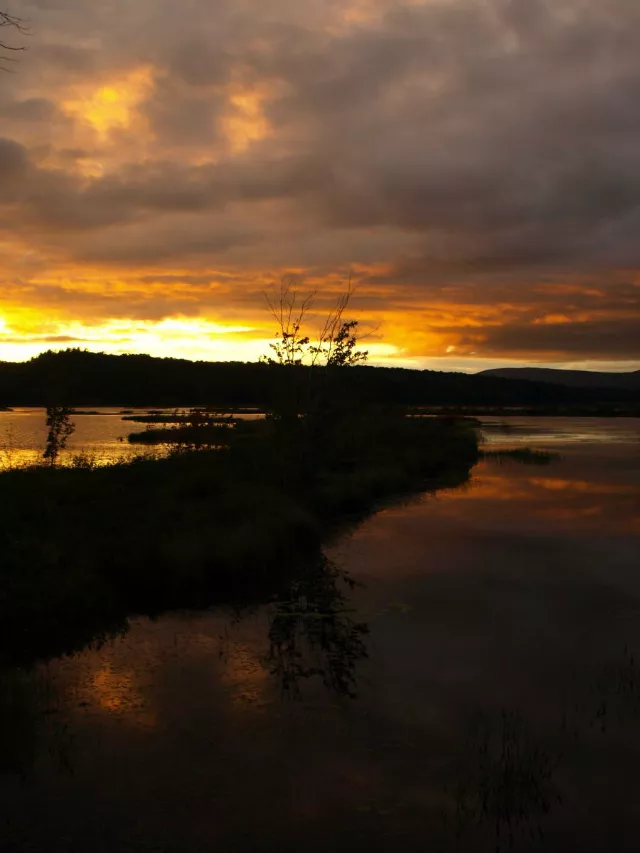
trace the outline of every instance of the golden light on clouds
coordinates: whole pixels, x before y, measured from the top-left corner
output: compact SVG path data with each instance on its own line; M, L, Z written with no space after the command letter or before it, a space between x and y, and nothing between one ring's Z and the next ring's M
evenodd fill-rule
M113 129L129 127L132 123L138 106L151 89L153 81L153 70L148 67L141 67L101 84L89 83L75 89L68 98L62 101L61 108L68 115L74 117L91 126L102 139L106 139Z
M256 90L242 89L231 94L228 101L229 109L222 123L231 153L235 154L243 152L254 142L264 138L270 133L270 128L263 111L264 94Z
M560 15L551 3L534 4L529 27L512 4L466 0L349 0L345 3L271 4L249 0L237 6L193 0L186 15L167 15L152 0L138 0L132 27L130 4L115 0L110 4L36 4L29 52L0 95L0 359L18 359L69 346L198 358L253 360L266 352L275 332L264 310L263 290L295 272L326 308L352 272L358 287L350 312L371 335L363 342L373 362L470 370L516 362L596 369L637 368L640 278L633 176L640 171L640 146L629 146L629 105L636 102L638 53L626 35L634 30L628 0L591 5L587 16ZM566 145L580 127L602 129L597 148ZM603 85L595 92L588 82L595 73Z
M79 270L76 279L66 273L27 288L17 287L15 299L4 302L0 327L0 360L22 360L49 348L58 349L74 346L116 354L134 352L199 360L253 361L268 353L277 331L264 305L264 283L254 277L250 299L245 295L249 280L217 270L203 272L196 285L189 271L159 270L155 276L133 268L105 278L98 268ZM530 319L531 306L501 301L494 305L462 304L444 300L409 304L405 289L386 285L382 293L386 307L381 312L374 292L365 285L368 270L360 264L357 273L359 283L352 306L353 316L358 317L364 337L360 346L368 350L370 363L411 367L438 366L438 360L451 369L482 352L494 334L502 334L513 323L563 328L562 316L540 312L538 318ZM318 301L309 317L308 329L312 337L320 326L323 314L343 285L341 276L310 277L302 290L319 288ZM188 307L182 314L174 309L181 303ZM118 316L109 316L111 306L118 309Z

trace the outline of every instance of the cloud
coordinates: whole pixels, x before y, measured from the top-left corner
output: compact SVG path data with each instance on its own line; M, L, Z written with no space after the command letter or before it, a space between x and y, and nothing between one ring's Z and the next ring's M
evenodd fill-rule
M13 140L0 138L0 179L4 187L17 183L26 174L28 167L28 158L27 153L23 146ZM3 193L3 201L7 195Z
M203 298L192 276L227 276L234 286L226 296L230 312L256 294L255 282L292 267L316 282L335 281L351 267L359 268L361 305L371 318L402 337L403 346L429 356L423 315L460 306L459 339L464 339L467 321L493 318L483 346L493 354L514 358L581 356L635 357L628 327L640 312L636 274L640 261L640 140L638 32L640 8L634 0L588 3L581 0L431 0L427 2L246 0L242 2L189 0L179 13L165 0L87 4L78 0L30 0L24 9L33 31L28 52L0 96L5 137L0 144L0 282L23 275L26 250L38 256L38 273L48 281L91 272L93 306L101 312L110 301L110 270L139 281L165 275L162 310L185 308L185 290ZM551 315L569 317L568 324L536 322ZM144 291L121 310L139 311ZM458 343L439 341L438 354Z
M14 102L6 106L3 113L10 119L16 119L21 121L38 122L43 122L50 121L55 117L56 111L56 106L50 99L44 98L27 98L25 100Z
M548 324L512 324L486 330L486 338L476 343L472 334L469 341L478 353L485 357L525 354L537 360L548 360L552 358L617 358L630 361L640 359L640 345L637 332L638 326L637 319L618 318L614 320L590 320L582 322L567 321Z

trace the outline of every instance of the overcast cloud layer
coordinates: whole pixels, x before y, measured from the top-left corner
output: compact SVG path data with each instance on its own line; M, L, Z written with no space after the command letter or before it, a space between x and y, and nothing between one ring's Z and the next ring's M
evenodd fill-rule
M433 0L427 2L284 0L144 0L88 3L84 0L15 0L8 10L29 20L28 50L9 74L0 75L0 318L0 358L23 357L51 346L86 345L94 349L176 351L199 357L254 357L270 332L259 294L268 283L291 271L331 293L351 270L360 283L354 310L375 331L371 348L377 358L452 367L516 361L593 366L640 367L638 324L640 316L640 4L635 0ZM20 34L4 31L3 40L19 44Z

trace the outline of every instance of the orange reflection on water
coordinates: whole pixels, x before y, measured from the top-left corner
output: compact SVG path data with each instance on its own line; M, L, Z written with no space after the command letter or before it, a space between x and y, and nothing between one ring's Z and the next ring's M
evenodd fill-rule
M640 488L633 484L633 467L618 468L608 460L586 454L554 461L543 472L514 462L501 463L493 459L484 460L474 469L470 483L458 489L444 490L409 503L388 508L363 524L350 538L352 558L360 562L368 576L387 576L403 565L410 567L410 572L441 571L443 566L470 567L480 550L496 547L490 543L510 543L515 547L530 547L535 540L548 541L550 537L579 536L581 542L592 536L631 536L639 532ZM389 565L390 548L394 554L393 563Z
M592 481L562 479L560 478L548 478L534 477L529 479L532 485L554 491L560 491L567 490L584 493L599 494L607 494L636 495L640 492L638 488L630 485L596 482Z
M600 506L587 506L585 507L555 507L548 509L542 509L537 513L537 517L550 519L559 521L566 520L578 520L587 518L591 518L602 515L604 509Z
M108 662L89 675L86 681L80 686L79 691L83 703L107 713L120 715L133 725L148 727L153 727L157 725L157 716L155 712L150 706L136 683L136 677L133 669L114 669Z
M229 688L231 703L235 708L244 710L257 709L262 706L268 701L267 696L270 679L269 673L263 665L261 657L245 643L235 642L228 646L225 656L225 667L221 680Z

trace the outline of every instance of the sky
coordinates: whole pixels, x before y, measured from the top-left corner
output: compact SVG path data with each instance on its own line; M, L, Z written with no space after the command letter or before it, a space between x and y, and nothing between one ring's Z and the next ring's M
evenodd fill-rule
M45 350L70 347L214 360L256 360L276 333L263 296L284 278L294 280L301 293L317 291L308 327L311 334L350 279L355 287L348 315L360 322L372 363L471 371L510 364L630 371L640 367L640 2L634 0L183 0L0 0L0 8L26 21L29 34L2 29L0 41L28 47L0 73L0 360L25 360Z

